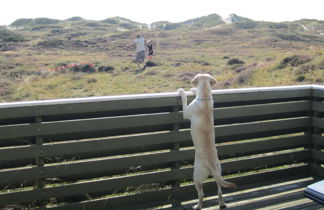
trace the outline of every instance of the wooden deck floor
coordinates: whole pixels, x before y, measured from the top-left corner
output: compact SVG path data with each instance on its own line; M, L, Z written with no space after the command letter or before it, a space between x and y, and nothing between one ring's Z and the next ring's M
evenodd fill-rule
M300 209L298 210L324 209L324 206L317 203L303 196L303 191L305 187L317 181L310 177L302 177L304 178L293 179L277 180L273 182L269 182L261 187L253 188L246 190L230 193L224 194L224 198L227 205L227 210L259 209L267 210L282 209ZM206 197L204 200L204 206L203 210L211 210L218 209L218 204L217 195L212 197ZM197 201L187 201L182 207L185 209L190 209Z

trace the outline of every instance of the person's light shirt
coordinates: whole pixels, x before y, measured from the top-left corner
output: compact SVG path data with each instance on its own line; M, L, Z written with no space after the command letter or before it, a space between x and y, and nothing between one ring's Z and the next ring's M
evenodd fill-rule
M139 38L135 40L136 46L136 50L137 52L144 51L145 51L145 43L144 45L145 39L142 37Z

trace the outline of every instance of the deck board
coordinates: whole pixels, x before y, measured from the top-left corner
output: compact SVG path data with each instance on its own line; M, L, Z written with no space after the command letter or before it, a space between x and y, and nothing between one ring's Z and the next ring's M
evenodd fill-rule
M239 191L232 193L228 193L223 195L225 201L227 205L227 210L235 210L252 209L267 210L288 209L293 210L324 209L324 206L321 205L303 196L303 191L305 187L312 183L317 181L311 177L302 177L304 178L292 179L287 178L280 180L276 180L271 183L270 182L266 182L259 187L253 188L246 190ZM218 209L218 200L217 196L213 196L207 197L204 200L203 210L213 210ZM183 209L190 209L196 202L196 200L183 203Z

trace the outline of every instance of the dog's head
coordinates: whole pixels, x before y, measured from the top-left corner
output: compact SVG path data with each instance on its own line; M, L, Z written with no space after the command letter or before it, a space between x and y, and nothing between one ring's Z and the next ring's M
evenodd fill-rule
M193 81L191 81L194 87L198 87L200 83L201 84L206 84L206 83L210 85L210 87L212 87L216 84L216 80L211 75L207 74L198 74L191 80Z

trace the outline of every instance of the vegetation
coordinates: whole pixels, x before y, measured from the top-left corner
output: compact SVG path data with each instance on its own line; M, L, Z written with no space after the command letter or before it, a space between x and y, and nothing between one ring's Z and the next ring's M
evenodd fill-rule
M74 17L64 20L53 20L45 18L33 19L20 19L12 23L9 27L0 27L0 101L14 101L110 95L175 91L181 87L189 89L191 85L191 78L197 73L211 73L218 81L216 89L229 88L286 85L314 83L322 84L324 76L324 37L323 33L324 21L306 20L278 23L258 22L232 14L230 23L226 23L216 14L206 16L178 23L172 23L163 21L151 24L150 26L119 17L110 18L100 21L94 21L86 20L80 17ZM149 62L145 71L138 74L137 66L133 61L135 55L134 48L130 46L137 34L143 32L153 44L155 53L154 59ZM78 66L71 67L74 63Z

